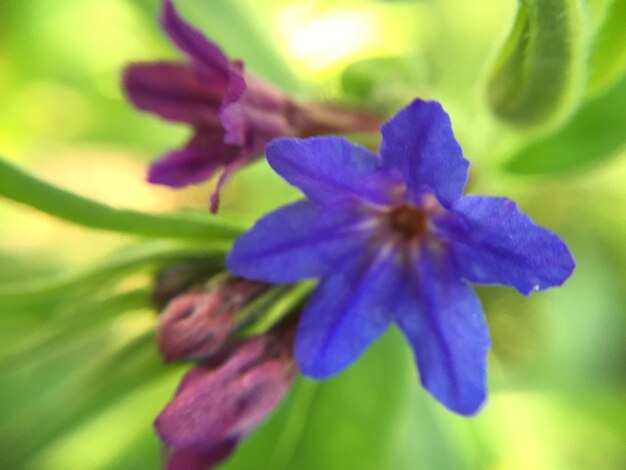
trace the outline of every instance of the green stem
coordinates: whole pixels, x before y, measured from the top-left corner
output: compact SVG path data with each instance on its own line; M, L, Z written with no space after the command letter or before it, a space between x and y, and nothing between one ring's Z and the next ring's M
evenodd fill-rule
M151 214L138 211L118 209L77 195L56 187L25 172L19 168L0 158L0 195L14 201L22 203L61 219L80 225L92 228L138 235L149 237L194 239L231 241L242 233L242 229L211 217L201 218L196 216L180 214Z
M257 323L259 319L265 315L267 311L273 304L290 290L294 286L286 285L275 285L250 303L236 316L235 324L238 325L237 329L243 331L250 327L250 325Z
M288 287L282 286L278 286L268 293L272 300L266 308L261 312L257 312L250 317L251 322L243 327L237 334L240 337L254 336L263 333L268 330L286 316L292 313L303 304L305 300L315 285L314 281L305 281Z

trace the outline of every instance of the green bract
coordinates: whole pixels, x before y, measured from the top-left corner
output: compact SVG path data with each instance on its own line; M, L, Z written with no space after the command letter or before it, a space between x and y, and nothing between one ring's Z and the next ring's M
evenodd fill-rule
M588 94L595 95L602 93L616 83L626 70L626 33L626 3L622 0L613 0L606 9L602 22L593 42L593 49L590 55L590 69L587 87Z
M585 77L584 66L586 58L584 45L582 5L580 0L522 0L520 4L515 24L494 65L488 82L487 97L492 111L507 124L524 129L553 128L566 119L576 108L583 89Z

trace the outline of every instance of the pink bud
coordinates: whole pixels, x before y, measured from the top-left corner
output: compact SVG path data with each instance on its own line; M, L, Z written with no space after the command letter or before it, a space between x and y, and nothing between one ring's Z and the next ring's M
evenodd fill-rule
M170 302L162 315L157 332L157 342L162 355L166 362L181 360L194 360L207 358L223 347L236 326L234 321L238 313L251 301L267 289L267 283L253 282L240 279L231 278L204 291L197 291L189 292L177 297Z
M230 455L236 447L237 440L223 442L214 447L205 449L186 448L182 449L175 449L170 452L167 458L166 470L203 470L211 468L219 463Z
M201 365L189 371L183 379L173 399L158 417L154 425L163 441L174 450L168 462L168 469L197 468L207 468L227 457L241 438L249 433L276 407L288 390L297 371L293 356L294 322L279 326L264 334L234 346L224 354L221 362L210 365Z

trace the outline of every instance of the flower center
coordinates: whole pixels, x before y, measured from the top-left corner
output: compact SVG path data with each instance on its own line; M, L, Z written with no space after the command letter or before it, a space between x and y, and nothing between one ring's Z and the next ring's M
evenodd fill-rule
M392 231L407 239L419 238L426 233L428 226L428 212L423 209L407 205L403 205L393 209L388 216L389 225Z

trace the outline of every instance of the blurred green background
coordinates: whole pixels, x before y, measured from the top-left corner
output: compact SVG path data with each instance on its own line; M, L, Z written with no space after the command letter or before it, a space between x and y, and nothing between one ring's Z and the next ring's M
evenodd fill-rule
M480 415L467 420L448 413L420 388L409 349L397 331L391 331L348 371L322 384L301 379L275 414L243 444L223 469L394 469L626 469L626 145L626 13L624 0L532 1L527 21L517 21L522 33L504 45L515 21L518 3L513 0L306 0L179 0L180 11L234 57L243 59L250 70L301 98L346 101L390 115L415 96L439 100L450 113L456 134L472 164L470 192L515 197L523 210L567 240L579 266L564 287L525 298L508 288L479 288L494 340L489 366L490 400ZM156 317L147 300L152 274L158 266L188 255L190 250L167 242L140 242L143 255L122 248L138 241L130 236L89 231L0 199L0 468L51 470L160 468L162 453L151 422L173 392L184 366L162 366L151 336ZM157 155L182 143L188 131L133 110L120 93L120 72L127 62L180 57L159 29L157 0L33 0L0 2L0 154L42 178L90 198L118 206L156 212L183 207L206 208L207 185L176 192L144 183L145 164ZM222 216L247 224L268 210L299 196L260 162L240 172L224 190ZM553 26L560 7L570 23Z

